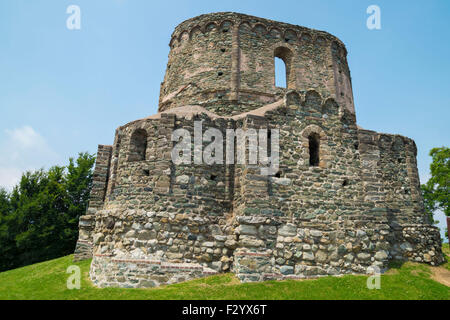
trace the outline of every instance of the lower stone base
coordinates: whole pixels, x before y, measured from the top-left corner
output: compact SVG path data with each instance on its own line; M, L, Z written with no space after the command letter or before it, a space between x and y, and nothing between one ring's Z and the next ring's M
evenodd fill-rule
M408 225L403 225L399 227L392 227L396 240L390 247L390 254L392 259L406 261L425 263L434 266L444 263L445 261L442 251L441 244L440 232L437 227L428 225L412 224Z
M157 286L177 283L187 281L217 274L217 271L197 264L189 263L169 263L157 260L144 260L117 258L101 255L95 255L91 264L90 275L91 279L96 286L101 287L141 288L157 287Z
M398 260L418 262L438 265L444 261L438 228L425 224L399 224L386 219L381 214L373 216L366 215L357 220L337 221L333 224L300 221L295 223L275 220L266 217L250 216L238 217L233 232L226 235L220 234L221 229L216 228L213 234L205 233L199 236L183 233L179 224L174 223L170 227L162 228L169 219L164 217L145 224L146 218L140 223L136 222L137 216L133 216L134 221L130 229L116 229L121 232L114 242L104 240L111 236L106 229L92 236L95 252L91 266L90 276L95 285L103 287L143 288L177 283L200 278L230 270L243 282L250 282L272 280L300 279L351 274L364 274L383 273L388 267L390 260ZM77 245L76 259L89 256L92 249L91 243L80 240Z
M79 239L77 242L75 250L74 255L73 261L75 262L90 259L92 258L93 246L89 241L84 241Z
M344 273L344 274L329 275L314 271L310 274L289 275L264 273L255 275L247 274L237 274L238 279L243 283L252 282L258 282L276 280L274 281L295 280L299 280L314 279L326 277L330 276L337 277L341 277L345 275L371 275L376 273L379 274L373 270L369 268L366 272L359 273L353 272ZM314 270L314 266L313 268L310 270ZM381 275L384 272L380 272Z
M387 268L387 260L379 261L364 253L359 256L364 256L364 261L357 261L358 257L351 261L329 261L326 263L309 263L305 261L299 261L290 265L276 265L275 260L271 254L266 252L244 251L239 250L234 256L235 258L233 270L241 282L255 282L273 280L293 280L315 278L329 276L336 276L350 274L364 274L383 273Z

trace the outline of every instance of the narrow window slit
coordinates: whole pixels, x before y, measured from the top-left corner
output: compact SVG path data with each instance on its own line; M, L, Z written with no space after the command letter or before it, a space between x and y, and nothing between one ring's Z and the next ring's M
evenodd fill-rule
M315 166L315 167L319 166L320 161L319 152L320 144L319 135L315 133L313 133L308 137L309 143L309 150L310 162L310 166Z

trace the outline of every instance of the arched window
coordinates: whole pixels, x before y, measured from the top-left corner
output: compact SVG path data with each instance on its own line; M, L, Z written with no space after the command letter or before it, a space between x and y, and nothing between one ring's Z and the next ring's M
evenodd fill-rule
M289 88L293 87L292 82L290 71L291 66L292 52L288 48L284 47L278 47L274 52L274 64L275 72L274 76L275 78L275 86L278 87Z
M324 130L319 125L311 124L302 130L301 135L301 140L302 144L306 150L303 157L303 162L305 166L318 167L323 169L330 168L330 147L327 142L328 138Z
M312 133L308 136L309 144L309 148L310 166L319 166L320 160L320 152L319 154L320 148L320 138L318 134L316 133Z
M278 87L285 88L287 87L286 74L286 66L284 62L281 58L275 57L275 86Z
M146 156L147 142L147 133L145 130L141 129L136 129L138 130L134 131L131 137L130 144L130 148L129 161L141 161L145 160Z

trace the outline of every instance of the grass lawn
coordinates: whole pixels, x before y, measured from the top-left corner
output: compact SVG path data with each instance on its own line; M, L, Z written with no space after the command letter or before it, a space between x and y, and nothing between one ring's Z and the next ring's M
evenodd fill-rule
M120 289L114 288L100 289L93 286L88 278L90 260L77 263L72 262L73 255L0 273L0 299L70 299L74 300L95 299L144 299L148 300L169 299L243 300L250 299L260 300L334 299L417 299L424 300L433 299L450 300L450 288L434 280L436 273L447 278L450 270L449 258L450 254L448 243L443 248L447 256L447 263L439 268L432 268L428 266L414 263L393 264L391 269L385 274L381 276L381 290L369 290L366 286L367 277L350 275L339 277L328 277L311 280L295 281L272 281L261 283L251 283L241 284L233 274L218 275L203 279L158 288L146 289ZM66 286L66 282L69 275L66 271L67 267L74 264L80 266L82 273L81 290L69 290Z

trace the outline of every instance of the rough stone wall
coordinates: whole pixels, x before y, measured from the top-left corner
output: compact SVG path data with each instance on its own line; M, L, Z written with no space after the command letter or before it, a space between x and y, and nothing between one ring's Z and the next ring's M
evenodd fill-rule
M120 149L114 189L109 189L108 200L95 216L94 253L91 275L94 282L101 286L143 287L175 282L231 270L243 281L258 281L268 279L299 278L350 273L363 273L375 266L384 271L390 258L407 259L437 264L442 261L437 229L425 223L416 191L419 187L415 165L415 147L412 140L400 136L380 134L357 128L353 119L331 99L324 100L317 92L311 91L304 95L291 90L286 93L285 102L261 115L253 114L230 118L211 117L205 112L187 116L174 113L162 113L159 118L142 119L120 128L122 145ZM208 128L220 128L225 135L225 128L280 128L280 170L278 176L268 177L260 175L259 166L241 165L174 165L169 158L173 145L169 135L177 128L187 129L194 137L194 121L203 120L202 133ZM132 139L134 132L141 130L147 133L146 159L139 161L129 161L134 152ZM320 166L311 167L307 136L315 132L320 136Z
M146 287L183 281L221 272L235 272L241 281L299 278L366 272L375 266L384 271L391 259L410 260L437 265L443 261L438 230L427 221L424 213L416 162L416 147L413 140L397 135L382 134L358 128L353 108L350 74L347 66L345 48L339 40L326 33L238 14L222 13L202 16L183 22L174 32L165 80L161 88L160 111L157 115L129 123L117 129L113 147L100 147L95 171L96 179L88 214L80 220L80 238L78 250L84 242L94 247L90 276L97 286ZM172 162L171 153L175 143L171 141L172 132L181 128L188 130L192 138L210 128L218 128L226 138L226 129L278 129L280 138L280 168L276 176L261 175L260 164L202 164L176 165ZM288 60L288 88L275 88L273 62L275 54ZM318 164L310 153L317 149ZM248 148L234 142L235 150ZM193 124L202 121L201 130ZM203 149L210 143L203 141Z
M114 188L109 189L107 194L108 200L104 208L114 208L128 202L136 209L153 207L157 210L167 208L172 201L180 206L179 211L184 211L202 214L208 211L208 215L222 214L223 208L230 207L230 198L225 192L225 181L227 177L227 167L216 165L176 166L172 163L171 152L174 144L171 140L171 135L174 130L181 128L189 129L193 138L194 134L193 121L203 120L203 134L206 129L212 127L223 128L223 123L215 123L206 117L188 120L184 119L176 119L174 115L162 114L160 119L149 119L135 122L120 128L122 145L118 153L118 165L120 169L115 172ZM147 148L145 161L130 161L130 138L135 130L144 130L147 134ZM179 204L185 202L184 206ZM154 194L158 196L150 196Z
M92 257L93 245L92 241L93 239L93 231L95 227L95 216L98 210L103 207L105 198L108 181L111 155L112 150L112 146L99 145L98 148L95 167L93 175L93 182L88 207L86 214L80 217L79 226L79 235L74 254L74 261L84 260Z
M171 39L168 65L161 91L159 106L159 112L189 104L200 105L219 115L235 115L255 109L284 97L283 91L275 87L274 68L274 58L278 57L284 60L288 70L287 80L288 88L303 91L314 89L326 98L331 97L354 114L353 95L351 89L350 72L347 64L345 47L340 40L326 32L236 13L219 13L199 16L181 23L175 30Z

